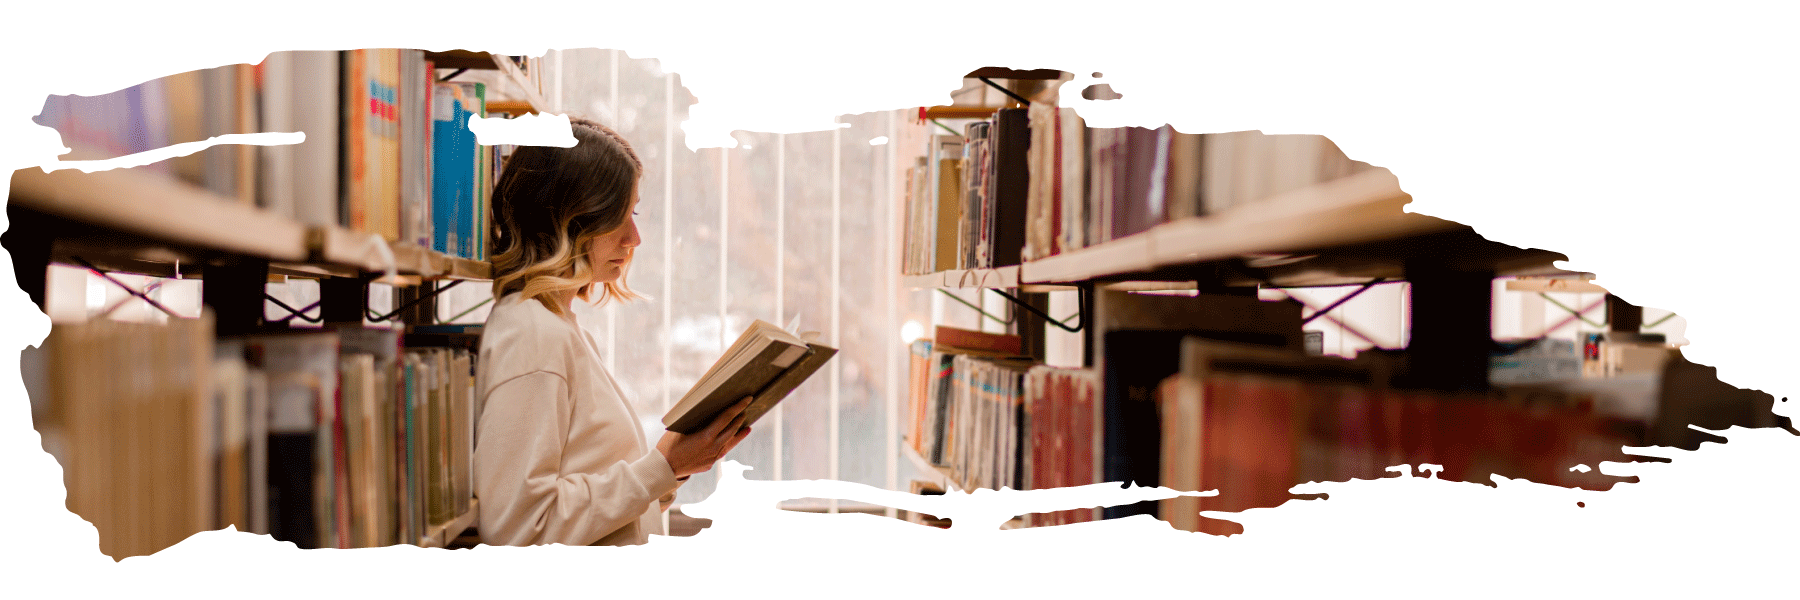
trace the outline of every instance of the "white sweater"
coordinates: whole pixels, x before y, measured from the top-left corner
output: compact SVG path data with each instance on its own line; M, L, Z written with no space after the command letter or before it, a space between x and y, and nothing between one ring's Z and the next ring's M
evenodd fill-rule
M592 338L576 324L573 315L557 316L535 301L522 301L516 293L496 301L482 334L476 379L479 411L473 461L473 475L480 504L478 529L483 543L494 545L624 545L645 543L650 533L663 534L657 500L678 486L667 460L650 446L637 416L602 363Z

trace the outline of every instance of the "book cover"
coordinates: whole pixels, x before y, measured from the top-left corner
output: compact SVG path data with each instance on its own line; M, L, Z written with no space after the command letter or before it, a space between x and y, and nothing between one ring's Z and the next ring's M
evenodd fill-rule
M771 408L834 355L836 350L801 336L797 336L758 319L741 334L733 344L663 418L664 425L671 431L691 433L705 427L714 416L746 397L754 397L751 409L746 409L746 425Z

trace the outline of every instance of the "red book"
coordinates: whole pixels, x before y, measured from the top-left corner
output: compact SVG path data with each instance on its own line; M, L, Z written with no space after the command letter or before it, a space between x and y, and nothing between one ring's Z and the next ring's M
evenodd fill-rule
M1020 356L1022 347L1021 337L1015 335L993 334L939 325L934 331L934 346L940 351L965 354L986 354L1012 356Z

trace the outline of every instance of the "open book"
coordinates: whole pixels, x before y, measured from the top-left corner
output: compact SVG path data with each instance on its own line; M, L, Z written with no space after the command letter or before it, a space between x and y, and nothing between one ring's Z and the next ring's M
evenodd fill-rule
M816 371L838 351L815 342L816 333L799 336L764 321L756 320L664 417L663 422L668 430L680 433L690 433L702 429L717 414L746 397L755 397L745 412L744 427L752 424Z

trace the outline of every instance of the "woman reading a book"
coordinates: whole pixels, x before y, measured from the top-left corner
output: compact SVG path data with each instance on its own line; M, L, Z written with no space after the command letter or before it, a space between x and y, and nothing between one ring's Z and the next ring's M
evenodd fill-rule
M587 120L571 119L578 144L570 149L526 145L515 150L493 193L493 289L497 300L482 334L476 385L479 410L473 468L480 513L478 528L483 542L496 545L619 545L644 543L649 533L662 533L660 510L667 510L680 483L693 473L706 471L750 432L741 422L748 398L691 435L667 432L651 447L638 417L602 364L594 339L577 325L570 307L575 300L602 302L636 298L623 282L639 238L633 217L642 165L629 144L610 128Z

